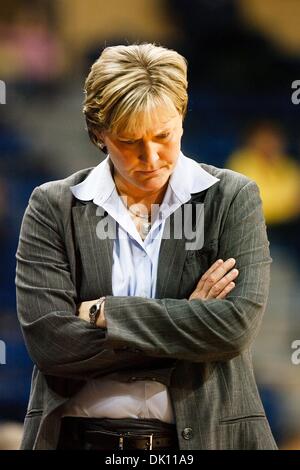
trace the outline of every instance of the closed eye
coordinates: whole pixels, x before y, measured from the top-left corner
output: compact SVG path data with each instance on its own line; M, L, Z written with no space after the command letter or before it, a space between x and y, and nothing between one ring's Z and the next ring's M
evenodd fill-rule
M131 145L129 144L134 144L138 141L134 140L128 140L126 141L120 141L123 143L128 144Z
M120 140L120 142L129 145L133 145L139 142L141 139L133 140L127 139L129 140ZM160 139L163 140L169 137L170 136L170 132L166 132L161 134L160 134L156 136L156 139Z
M159 138L157 139L163 139L167 138L170 134L169 132L161 134L155 137Z

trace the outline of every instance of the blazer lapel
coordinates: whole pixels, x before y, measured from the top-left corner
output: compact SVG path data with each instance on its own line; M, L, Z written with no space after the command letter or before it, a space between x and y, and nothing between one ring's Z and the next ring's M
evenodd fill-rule
M200 218L203 217L203 212L196 209L197 204L203 203L207 190L193 194L190 200L178 208L170 217L170 230L166 223L160 248L157 281L156 298L178 298L182 273L186 258L191 251L186 248L190 241L186 234L184 226L191 227L194 232L198 226L201 230L203 226L200 222ZM175 222L178 216L178 212L182 213L181 238L175 238L175 226ZM186 210L187 204L191 204L191 210ZM168 231L170 235L168 238Z
M79 251L78 255L81 260L82 278L82 289L81 296L95 298L105 295L112 295L112 268L113 246L113 239L110 237L102 238L97 235L97 231L104 218L110 229L114 229L111 221L111 217L105 212L100 216L98 208L92 201L78 205L74 206L72 210L73 214L76 249ZM83 275L86 281L84 283Z

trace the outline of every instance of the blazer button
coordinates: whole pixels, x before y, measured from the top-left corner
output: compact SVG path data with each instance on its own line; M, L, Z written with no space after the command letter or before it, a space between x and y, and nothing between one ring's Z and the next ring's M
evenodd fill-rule
M185 428L182 432L182 435L185 440L190 440L193 436L193 429L189 427Z

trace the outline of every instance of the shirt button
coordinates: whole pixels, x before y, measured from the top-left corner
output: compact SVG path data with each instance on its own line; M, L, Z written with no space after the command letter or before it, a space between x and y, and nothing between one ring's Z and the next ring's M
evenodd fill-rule
M193 429L188 427L186 428L182 431L182 435L185 440L190 440L193 436Z

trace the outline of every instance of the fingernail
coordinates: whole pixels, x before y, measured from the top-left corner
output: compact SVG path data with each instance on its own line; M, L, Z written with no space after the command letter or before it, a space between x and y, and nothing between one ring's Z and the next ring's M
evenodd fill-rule
M233 262L237 261L233 258L230 258L231 263L232 262Z

